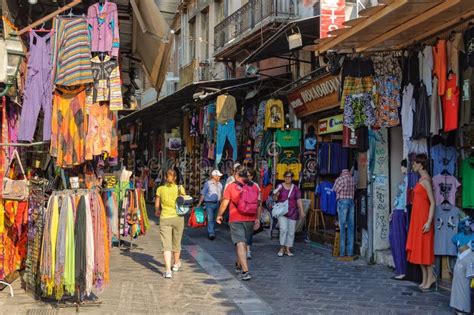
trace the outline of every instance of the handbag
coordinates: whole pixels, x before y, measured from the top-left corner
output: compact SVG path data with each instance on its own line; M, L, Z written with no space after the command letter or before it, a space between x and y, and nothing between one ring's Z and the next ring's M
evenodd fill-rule
M188 222L188 226L192 228L199 228L207 226L207 222L204 217L204 221L203 222L199 222L200 218L199 217L199 213L198 209L201 209L202 211L200 212L204 213L203 210L202 208L196 208L191 210L191 214L189 217Z
M3 189L2 194L3 199L12 200L18 200L20 201L28 199L29 193L28 182L18 153L16 149L13 153L12 158L6 170L5 175L3 179L2 185ZM7 176L10 168L12 164L16 158L20 167L21 173L23 175L23 179L18 180L12 179Z
M176 200L176 212L178 216L183 216L187 214L190 210L192 206L194 201L192 197L188 195L179 195L179 186L178 187L178 196Z
M272 215L274 218L278 218L287 214L289 210L289 199L293 190L294 186L294 184L292 184L292 186L288 195L288 197L285 201L276 203L273 207L272 211Z

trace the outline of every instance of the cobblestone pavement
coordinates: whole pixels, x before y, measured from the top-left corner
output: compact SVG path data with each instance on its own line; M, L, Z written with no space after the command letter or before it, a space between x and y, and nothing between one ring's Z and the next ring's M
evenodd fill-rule
M449 294L445 291L422 294L414 290L415 283L390 281L391 272L384 266L370 266L361 260L353 262L338 262L331 256L329 251L316 245L297 242L294 249L295 257L276 257L277 240L271 241L265 231L255 236L252 252L254 256L250 266L254 279L245 283L236 279L234 272L234 254L227 228L220 227L215 241L208 240L204 229L195 230L187 229L185 233L182 270L174 275L173 280L165 280L161 275L163 267L159 244L158 226L154 223L149 233L133 242L138 246L131 251L114 248L111 257L111 282L102 294L98 294L102 303L100 307L86 307L79 309L82 314L242 314L394 314L449 314ZM9 298L6 290L0 292L0 315L9 314L47 315L52 314L76 314L73 308L56 309L53 305L36 301L20 288L21 282L15 281L15 298Z

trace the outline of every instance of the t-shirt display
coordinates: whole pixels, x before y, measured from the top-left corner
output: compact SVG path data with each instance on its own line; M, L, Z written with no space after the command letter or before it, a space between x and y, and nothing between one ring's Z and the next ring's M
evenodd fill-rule
M462 190L462 208L474 209L474 156L470 156L463 160L461 164L461 168L460 172L462 177L462 181L463 185Z
M453 243L452 238L456 235L459 222L460 209L451 205L446 204L437 206L435 210L435 218L434 222L435 228L435 255L448 256L457 256L457 246Z
M273 128L280 129L284 129L284 122L285 120L284 115L284 111L283 102L278 99L269 99L266 104L265 115L265 129Z
M277 130L276 133L276 140L279 145L283 148L301 147L300 146L301 132L300 130Z
M444 144L437 144L431 148L430 153L431 157L433 161L433 176L440 174L444 171L448 172L451 175L455 175L456 166L457 162L458 155L459 155L455 147L447 146L442 145Z
M433 184L433 188L435 196L436 204L439 205L446 201L451 205L455 205L456 194L457 190L461 185L455 177L450 175L443 175L439 174L439 175L434 176L432 180Z
M323 213L330 215L336 215L337 209L337 205L336 194L333 190L333 183L325 181L318 183L315 193L317 195L320 197L320 207Z
M447 85L445 94L443 98L443 105L444 127L444 131L447 132L457 129L458 125L459 101L460 91L457 84L457 76L451 73L447 81Z

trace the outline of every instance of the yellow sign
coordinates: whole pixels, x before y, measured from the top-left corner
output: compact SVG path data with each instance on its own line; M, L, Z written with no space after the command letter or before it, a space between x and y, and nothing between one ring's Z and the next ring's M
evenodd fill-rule
M337 115L325 118L318 121L318 135L339 132L343 131L343 114L338 114L340 115Z

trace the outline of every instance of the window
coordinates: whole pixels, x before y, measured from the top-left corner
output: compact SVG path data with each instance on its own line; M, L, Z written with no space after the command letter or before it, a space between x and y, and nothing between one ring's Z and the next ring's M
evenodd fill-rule
M201 48L200 50L202 54L201 55L202 59L209 59L209 14L208 10L206 10L202 12L201 17L201 33L202 35L200 40L199 41L199 45Z
M224 18L224 4L222 0L216 0L215 3L214 7L215 9L215 19L216 25L221 22Z
M189 53L188 57L189 57L188 61L191 62L194 58L195 60L196 52L196 20L194 17L189 23Z

